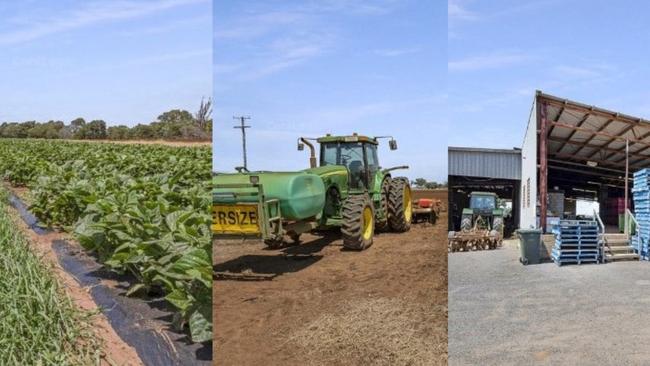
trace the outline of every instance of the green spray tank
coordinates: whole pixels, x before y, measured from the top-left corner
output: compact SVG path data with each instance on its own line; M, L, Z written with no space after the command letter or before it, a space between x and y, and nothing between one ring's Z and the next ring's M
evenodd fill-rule
M319 175L301 171L297 172L260 172L252 172L229 174L220 174L214 177L215 187L220 186L240 185L244 186L252 182L263 187L265 199L278 199L282 217L288 220L302 220L320 215L325 205L325 186L322 179ZM246 188L215 188L214 192L215 202L220 204L253 203L257 202L257 197L245 194Z

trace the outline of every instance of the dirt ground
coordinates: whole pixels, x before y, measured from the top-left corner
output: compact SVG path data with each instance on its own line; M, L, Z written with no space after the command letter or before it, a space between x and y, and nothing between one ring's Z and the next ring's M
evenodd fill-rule
M441 365L447 364L447 277L446 212L435 225L425 224L414 225L409 232L401 234L390 233L378 234L372 247L362 252L345 251L339 233L304 236L302 245L270 251L259 241L216 241L213 247L215 278L213 289L213 305L215 332L214 365L266 364L265 365Z
M13 207L6 207L16 225L27 237L34 251L39 254L44 261L53 267L55 274L63 286L67 294L80 309L96 313L92 318L95 333L102 346L102 354L101 365L142 365L141 361L134 348L125 343L117 334L111 326L108 320L99 310L87 289L83 287L69 274L58 263L55 251L52 247L52 241L59 239L69 239L65 233L52 232L46 235L38 235L27 226ZM26 195L26 189L14 189L5 184L5 187L21 197Z

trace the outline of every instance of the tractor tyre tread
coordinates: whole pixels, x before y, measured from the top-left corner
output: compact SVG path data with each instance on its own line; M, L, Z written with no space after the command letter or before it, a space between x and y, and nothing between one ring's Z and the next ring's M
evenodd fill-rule
M381 221L377 220L375 224L376 230L384 232L389 230L389 226L388 215L389 217L388 208L389 204L388 202L390 189L391 179L390 177L386 177L382 183L381 190L381 204L384 211L385 219Z
M367 207L373 208L369 199L365 194L363 195L350 195L345 201L342 208L342 220L341 231L343 238L343 246L348 249L357 250L363 250L371 246L373 241L372 237L368 240L364 242L363 235L363 210ZM373 211L373 218L374 216L374 209Z
M404 198L404 192L407 187L410 189L408 179L403 177L393 178L390 185L388 205L389 213L389 225L393 232L404 232L409 231L413 217L413 215L411 216L411 220L407 220L405 215Z

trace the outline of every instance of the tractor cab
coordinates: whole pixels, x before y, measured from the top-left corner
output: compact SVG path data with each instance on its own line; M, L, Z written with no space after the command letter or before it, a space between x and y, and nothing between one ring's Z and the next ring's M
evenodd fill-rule
M369 189L372 178L379 169L377 153L377 140L362 136L335 137L333 138L329 136L318 140L320 144L320 166L337 165L344 166L348 169L350 178L349 181L350 188L355 189Z
M493 210L497 209L497 196L495 193L487 192L472 192L470 195L470 209L472 209L475 214L490 215L493 213Z
M333 136L329 134L316 140L320 145L320 155L319 166L342 166L346 167L349 173L349 188L356 190L367 190L372 189L372 185L375 175L380 169L377 150L378 144L377 137L370 137L354 134L350 136ZM398 148L395 140L391 139L389 145L392 151ZM299 150L304 149L304 143L310 144L305 139L301 139L298 146ZM311 166L315 168L315 157L313 157Z

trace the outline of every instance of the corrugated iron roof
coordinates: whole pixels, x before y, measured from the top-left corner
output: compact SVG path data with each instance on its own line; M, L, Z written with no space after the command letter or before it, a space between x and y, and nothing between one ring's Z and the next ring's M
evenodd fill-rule
M536 96L538 108L546 107L546 118L549 124L548 129L548 152L549 158L584 163L588 161L595 162L600 166L620 169L625 163L625 139L629 141L630 168L638 168L648 166L647 159L650 159L650 121L601 108L557 97L537 91ZM539 132L541 125L542 114L538 113L537 127Z
M448 147L448 165L449 175L480 177L498 179L504 179L521 180L521 150L517 149L510 150L506 149L475 148L461 147Z

